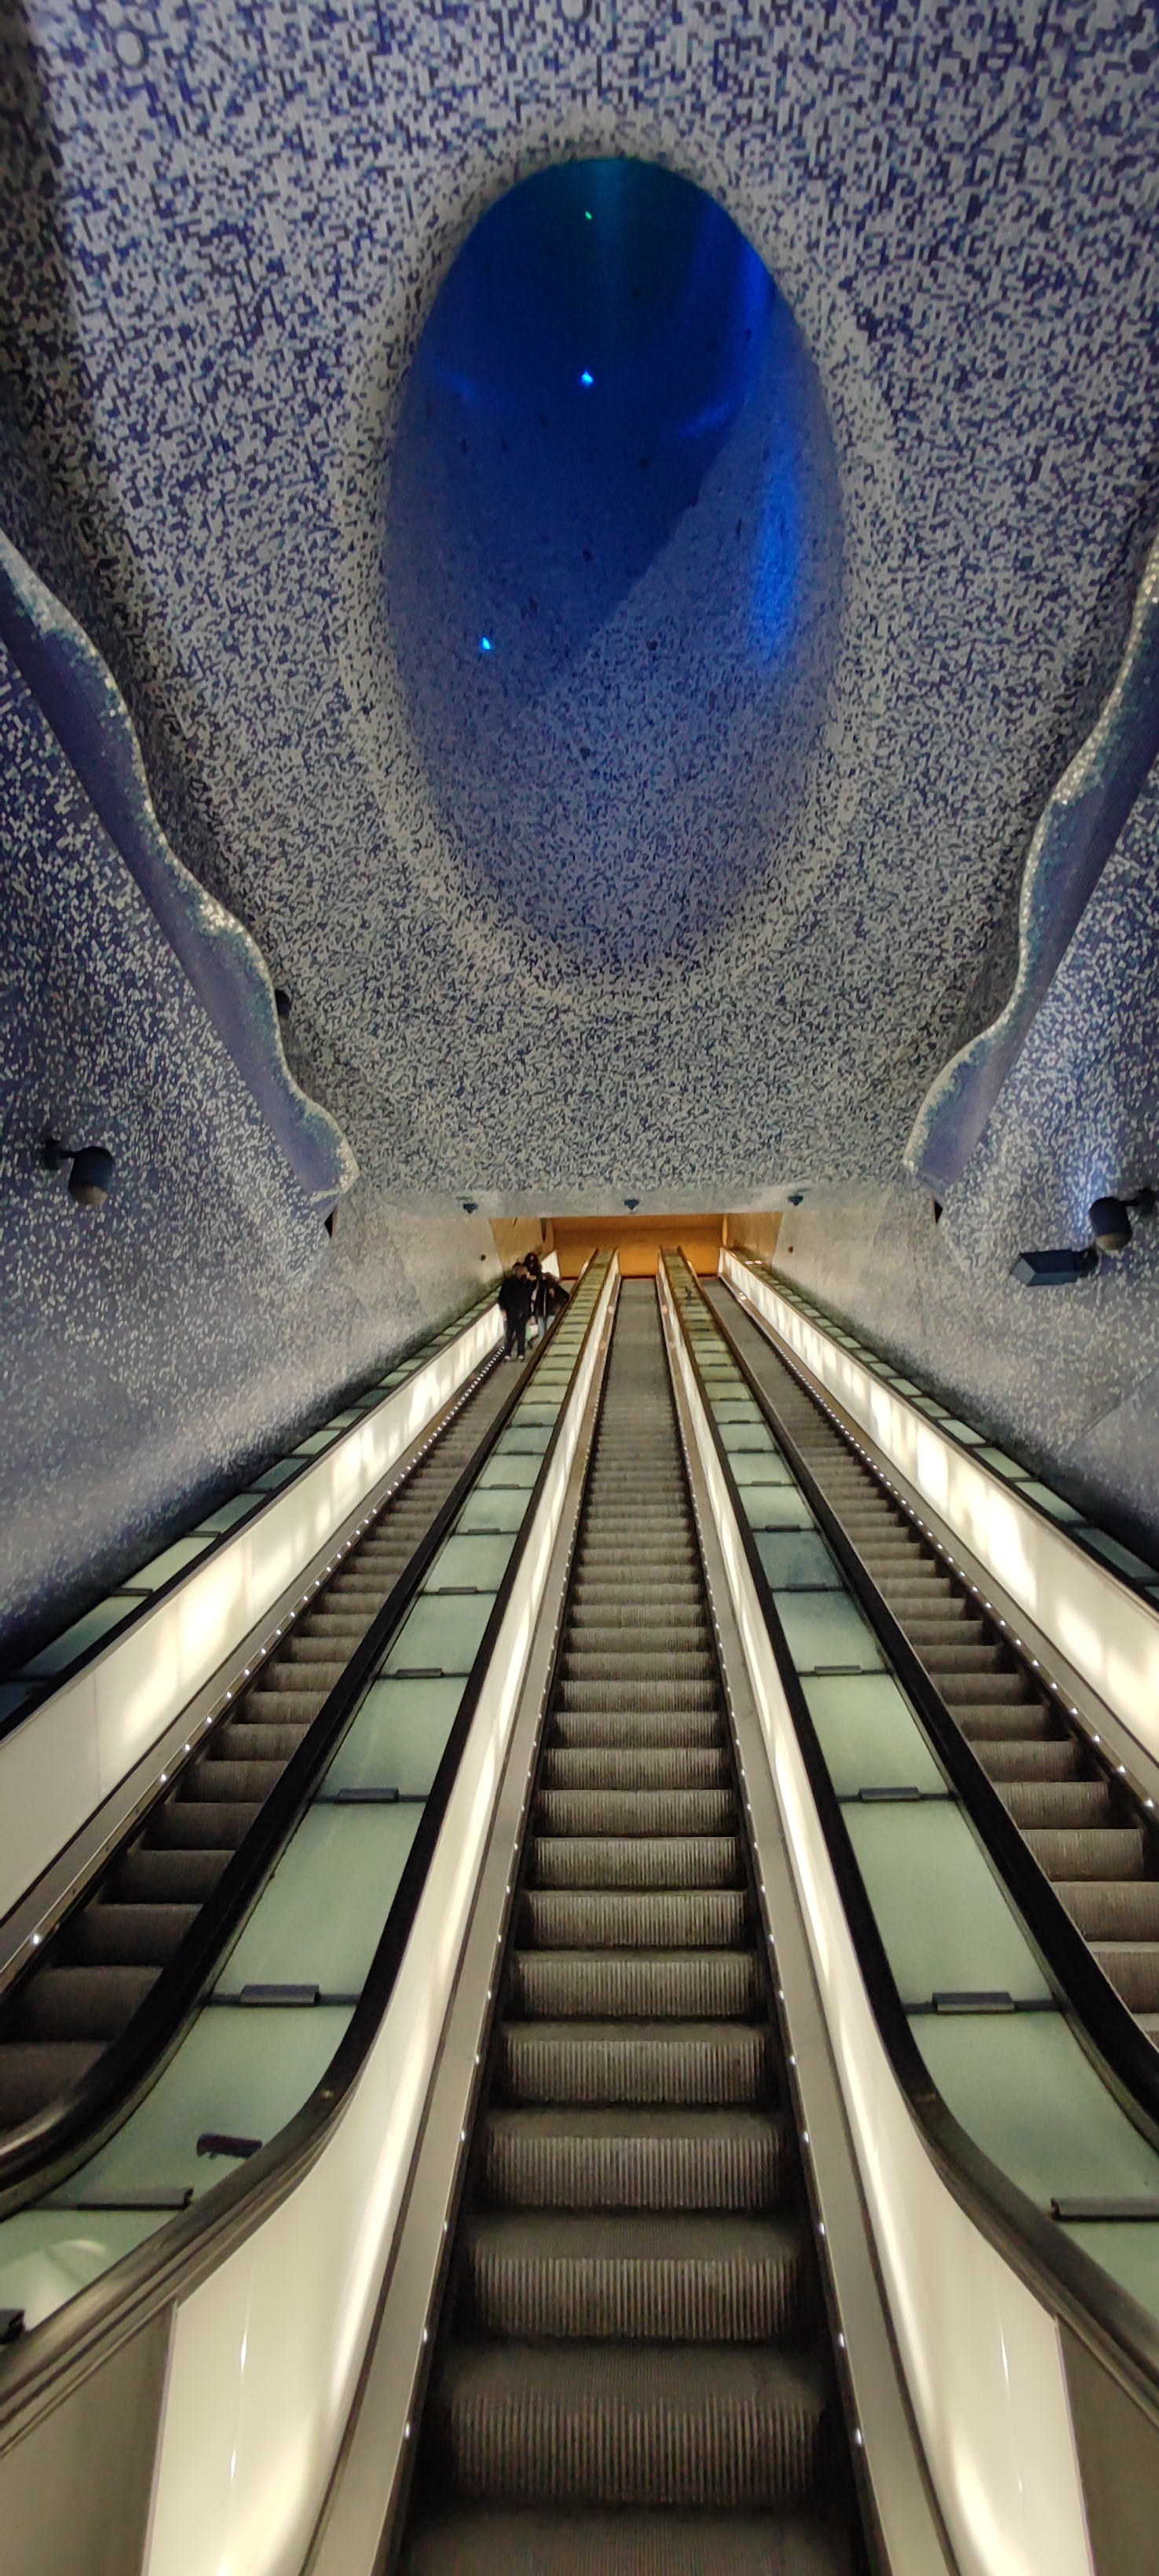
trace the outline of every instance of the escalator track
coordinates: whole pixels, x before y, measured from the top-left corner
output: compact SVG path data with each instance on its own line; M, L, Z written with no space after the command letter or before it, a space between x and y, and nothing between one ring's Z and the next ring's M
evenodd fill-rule
M707 1298L750 1376L795 1446L954 1722L1095 1961L1148 2040L1159 2045L1159 1836L1142 1798L1072 1719L1063 1694L916 1519L727 1291L713 1283Z
M621 1294L468 2174L428 2391L401 2560L408 2576L494 2576L494 2571L633 2571L842 2576L861 2561L843 2428L714 1644L653 1285L638 1281Z
M46 1943L38 1959L0 2001L0 2179L27 2131L75 2094L115 2043L123 2041L259 1818L262 1810L512 1389L512 1374L490 1360L370 1523L288 1627L274 1651L184 1766Z

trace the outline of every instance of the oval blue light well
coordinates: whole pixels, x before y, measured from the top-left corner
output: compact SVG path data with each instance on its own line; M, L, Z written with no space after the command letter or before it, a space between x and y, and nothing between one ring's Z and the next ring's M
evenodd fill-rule
M443 825L463 864L535 929L586 964L626 967L713 933L747 887L767 877L820 723L838 627L841 519L831 437L816 370L790 312L759 256L722 209L694 185L648 163L612 159L559 165L511 189L476 225L439 290L410 368L393 458L385 561L388 617L413 724ZM490 655L497 619L504 645L482 698L462 641Z

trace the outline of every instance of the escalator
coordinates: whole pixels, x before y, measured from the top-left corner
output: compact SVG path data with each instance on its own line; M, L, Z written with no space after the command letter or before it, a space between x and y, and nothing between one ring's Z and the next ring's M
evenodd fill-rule
M1149 2043L1159 2040L1159 1834L1146 1798L1084 1728L1061 1688L870 1463L789 1365L744 1314L728 1291L714 1284L708 1299L798 1457L914 1654L943 1707L1098 1967ZM1154 2060L1154 2095L1145 2098L1152 2117L1159 2104L1159 2060ZM1141 2052L1144 2084L1151 2066Z
M492 2571L756 2571L838 2576L864 2564L852 2474L721 1681L653 1285L639 1281L622 1289L454 2249L447 2276L400 2556L409 2576L492 2576Z
M161 2029L165 1972L175 1987L206 1908L240 1858L271 1798L480 1444L512 1397L513 1375L491 1360L455 1404L401 1481L282 1636L233 1705L180 1767L141 1827L139 1823L0 2004L0 2186L43 2162L63 2135L83 2121L86 2095L99 2115L98 2072L115 2047L128 2067L138 2032L147 2047L146 2016Z

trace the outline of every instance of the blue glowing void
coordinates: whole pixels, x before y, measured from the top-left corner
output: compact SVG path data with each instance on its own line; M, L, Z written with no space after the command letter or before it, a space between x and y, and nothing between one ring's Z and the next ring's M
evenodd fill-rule
M771 865L816 732L836 630L841 548L836 476L824 401L803 339L760 258L720 207L689 182L641 161L606 160L561 164L512 189L478 222L441 287L411 366L391 469L385 559L388 616L412 719L442 822L465 863L539 931L591 962L626 966L710 931Z

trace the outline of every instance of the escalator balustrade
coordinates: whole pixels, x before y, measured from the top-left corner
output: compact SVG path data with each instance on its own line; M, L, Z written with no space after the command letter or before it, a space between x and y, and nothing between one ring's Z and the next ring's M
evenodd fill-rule
M1109 1981L1152 2041L1159 2042L1159 1835L1141 1800L1100 1756L1043 1674L900 1503L726 1291L713 1287L709 1301L726 1320L751 1368L957 1725Z
M183 1940L396 1583L511 1389L504 1372L493 1365L459 1407L335 1572L288 1629L280 1645L149 1814L147 1822L114 1859L0 2005L0 2140L70 2093L127 2027Z

